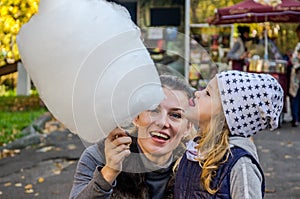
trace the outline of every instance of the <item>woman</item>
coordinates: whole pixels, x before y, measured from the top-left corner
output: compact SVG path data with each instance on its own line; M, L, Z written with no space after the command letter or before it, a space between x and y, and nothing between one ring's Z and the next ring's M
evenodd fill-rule
M188 100L192 95L192 90L184 81L174 76L170 76L162 75L160 79L162 84L165 95L164 100L160 103L156 109L142 112L133 122L137 128L134 133L128 133L120 129L115 129L108 135L106 139L87 148L83 153L78 163L77 169L75 173L73 186L69 198L136 198L140 199L145 198L172 198L173 192L173 173L172 169L174 162L183 152L183 148L180 144L182 139L192 130L192 125L184 116L184 112L188 105Z
M253 198L258 199L264 197L264 175L259 163L255 145L249 138L257 132L270 127L272 130L277 128L279 118L283 105L283 91L279 83L272 76L264 74L256 74L237 71L227 71L216 75L209 83L206 89L202 91L196 91L194 99L190 100L190 107L186 112L186 117L198 123L200 128L197 137L188 144L187 150L181 160L176 174L175 191L175 198L227 198L238 199L245 198L249 199Z

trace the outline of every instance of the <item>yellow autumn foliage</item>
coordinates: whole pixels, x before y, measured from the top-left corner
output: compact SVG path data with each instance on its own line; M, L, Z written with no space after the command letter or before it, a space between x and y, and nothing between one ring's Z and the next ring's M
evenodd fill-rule
M0 5L0 67L5 64L12 63L19 60L20 58L16 41L16 37L20 30L21 26L29 20L38 10L39 0L1 0Z

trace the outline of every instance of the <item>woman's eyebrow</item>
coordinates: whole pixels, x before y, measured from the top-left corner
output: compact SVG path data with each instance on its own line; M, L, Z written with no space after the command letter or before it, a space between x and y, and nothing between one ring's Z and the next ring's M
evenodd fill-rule
M159 105L151 109L146 109L149 111L159 109L162 107Z
M176 107L170 109L173 111L180 111L185 112L183 108L174 108Z

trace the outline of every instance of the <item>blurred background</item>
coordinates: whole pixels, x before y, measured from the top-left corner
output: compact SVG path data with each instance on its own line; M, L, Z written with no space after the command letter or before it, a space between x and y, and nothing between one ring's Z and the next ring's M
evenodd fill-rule
M153 59L162 73L170 73L184 76L195 89L202 89L213 75L218 71L230 69L230 63L225 57L238 35L237 26L246 24L237 23L218 25L213 25L209 22L214 16L217 8L232 6L242 1L240 0L167 0L162 1L148 0L118 0L117 2L125 6L131 15L132 20L141 28L143 39ZM17 35L20 29L34 14L38 12L39 0L1 0L0 7L0 117L10 121L0 121L0 145L22 136L17 133L39 115L47 111L43 103L39 98L38 92L27 73L22 64L16 41ZM265 34L266 30L268 41L268 60L281 60L293 50L298 41L295 30L298 23L291 23L287 22L281 23L268 22L260 23L247 23L251 30L250 39L247 44L250 54L250 58L255 55L259 59L263 59L265 51ZM274 75L286 74L286 68L279 73L274 71ZM24 118L25 122L21 122L19 118ZM271 71L253 71L257 72L273 72ZM15 113L19 114L16 120Z

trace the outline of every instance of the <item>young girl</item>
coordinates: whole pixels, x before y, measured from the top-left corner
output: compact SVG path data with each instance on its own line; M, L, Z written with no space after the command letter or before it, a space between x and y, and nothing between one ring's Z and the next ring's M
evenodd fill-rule
M175 187L175 198L231 198L235 199L248 198L263 198L264 194L264 175L259 163L255 145L249 137L262 130L268 128L272 130L277 128L279 117L281 113L283 105L283 91L280 85L272 76L264 74L255 74L237 71L227 71L216 75L209 83L206 89L195 93L195 98L190 100L190 108L187 110L186 117L198 123L199 127L198 137L188 143L188 149L181 159L176 176Z

